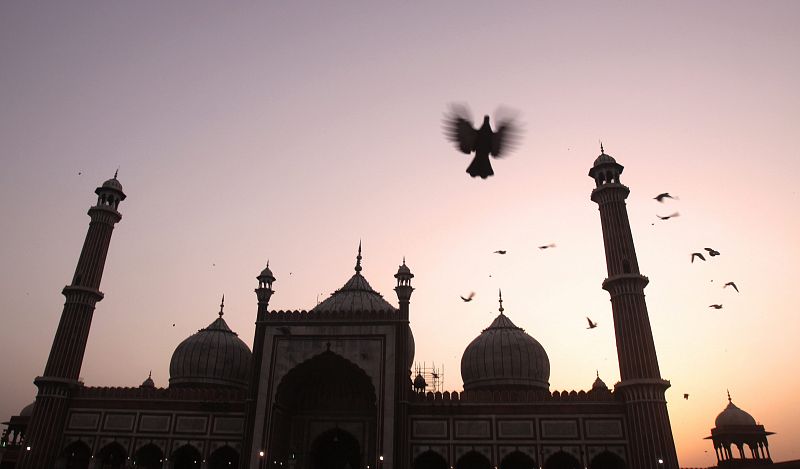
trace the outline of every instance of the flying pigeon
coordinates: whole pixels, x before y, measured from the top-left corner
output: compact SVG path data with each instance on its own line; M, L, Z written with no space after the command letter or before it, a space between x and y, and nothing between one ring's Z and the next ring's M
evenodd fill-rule
M519 130L512 117L497 118L497 131L493 132L490 122L490 117L486 115L480 128L476 129L472 127L472 118L468 107L464 105L453 104L449 114L445 115L443 123L446 137L454 143L461 152L468 154L475 152L475 156L466 171L470 176L485 179L494 174L490 161L489 156L497 158L504 156L510 151L518 139Z
M653 198L656 200L661 203L663 203L663 200L666 198L674 199L676 198L672 196L668 193L662 193Z
M587 321L588 321L588 325L587 329L591 329L596 328L598 324L597 323L592 321L589 317L586 317Z
M708 248L704 248L709 254L712 257L720 255L720 252L713 249L714 248L710 248L706 247Z
M502 255L506 254L508 252L505 250L496 250L498 251L494 251L494 253Z
M467 297L461 296L459 297L465 302L471 302L475 294L474 292L470 292L470 293Z
M720 304L713 304L708 307L712 308L717 309L717 310L722 309L723 306Z
M549 244L538 246L538 249L543 250L550 248L555 248L556 246L556 244L555 243L551 243Z
M675 212L669 215L665 216L663 216L657 215L658 218L662 220L668 220L668 219L680 216L679 212Z
M689 399L689 395L688 393L684 393L684 395L683 395L685 400L688 400Z
M691 254L691 263L693 263L695 258L696 257L704 261L706 260L702 253L695 252Z
M728 282L724 284L723 288L726 288L727 286L731 286L735 289L738 294L739 292L738 288L734 282Z

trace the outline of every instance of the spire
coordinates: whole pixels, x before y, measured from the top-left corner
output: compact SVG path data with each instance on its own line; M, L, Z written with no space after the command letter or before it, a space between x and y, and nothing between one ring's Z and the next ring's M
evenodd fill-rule
M503 306L502 293L500 289L499 290L499 309L500 315L503 315L504 310Z
M599 370L596 370L596 378L599 379Z
M729 390L725 390L727 391L727 395L729 402L729 403L733 403L732 402L731 396Z
M119 167L118 167L114 174L113 180L114 179L116 180L118 175Z
M224 295L223 293L220 307L219 316L221 319L224 313L223 311L224 307Z
M149 371L148 379L152 379L152 370Z
M600 141L601 153L602 154L604 154L604 150L602 141Z
M356 257L357 261L355 268L356 273L360 273L362 269L361 264L361 258L362 260L361 251L362 249L361 245L361 241L359 241L358 251L357 258Z

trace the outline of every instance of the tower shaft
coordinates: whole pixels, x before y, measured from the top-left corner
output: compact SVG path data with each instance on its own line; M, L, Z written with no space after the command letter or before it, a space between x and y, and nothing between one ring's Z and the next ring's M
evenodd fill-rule
M79 385L79 377L95 306L104 297L99 289L114 225L121 220L121 214L117 211L118 203L126 198L116 176L95 191L98 195L98 203L87 211L91 220L71 285L65 287L62 292L66 299L43 376L37 377L34 382L39 389L28 429L26 450L22 453L18 467L22 469L32 468L52 468L61 449L61 441L72 391Z
M598 157L589 173L597 184L590 197L599 207L608 275L602 286L610 294L621 380L616 389L622 395L625 402L630 444L629 467L639 468L678 469L678 463L666 405L665 392L670 384L661 378L644 292L649 280L640 273L625 201L631 191L618 180L624 168L611 157L603 153Z

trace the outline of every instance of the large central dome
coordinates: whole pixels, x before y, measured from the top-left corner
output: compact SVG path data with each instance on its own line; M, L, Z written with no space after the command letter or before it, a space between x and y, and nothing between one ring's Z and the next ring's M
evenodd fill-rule
M465 390L538 389L549 391L549 381L550 366L548 357L541 344L514 324L503 312L501 299L500 313L486 330L471 342L463 354L461 362L461 372Z
M361 246L359 245L355 273L341 288L337 290L329 297L314 307L311 311L316 312L350 312L363 311L367 312L384 311L394 311L397 309L386 301L383 296L372 288L366 279L361 273Z

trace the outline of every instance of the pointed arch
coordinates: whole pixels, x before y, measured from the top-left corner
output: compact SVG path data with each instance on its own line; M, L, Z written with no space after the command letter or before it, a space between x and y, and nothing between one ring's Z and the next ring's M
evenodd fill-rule
M572 455L563 451L558 451L550 456L545 462L544 469L582 469L583 467L579 461Z
M91 449L86 442L79 440L71 443L67 446L63 450L59 460L65 464L62 466L66 469L87 469L89 465L91 457Z
M99 450L96 457L99 469L120 469L124 468L127 456L127 452L121 444L115 441L112 441Z
M427 450L416 457L413 462L412 469L449 469L448 463L444 457L438 453L432 450Z
M590 462L589 469L627 469L627 467L624 460L618 455L609 451L605 451L595 456Z
M492 467L489 460L482 454L476 451L470 451L462 456L458 461L455 467L457 469L491 469Z
M161 469L164 457L164 454L160 447L153 443L147 443L139 448L134 454L133 460L137 469Z
M215 449L210 455L208 459L208 469L234 469L238 468L239 460L239 453L230 446L226 445Z
M197 448L189 444L186 444L176 449L170 458L173 462L173 469L200 469L202 460L201 453Z
M514 451L505 456L501 461L499 468L502 469L534 469L539 467L535 460L528 455L519 451Z

